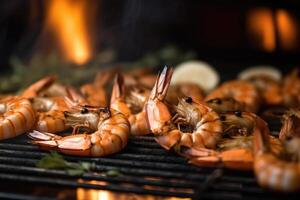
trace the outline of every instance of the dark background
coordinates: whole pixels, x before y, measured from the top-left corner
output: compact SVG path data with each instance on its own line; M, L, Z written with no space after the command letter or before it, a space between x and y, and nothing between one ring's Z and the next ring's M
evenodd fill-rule
M104 0L97 3L98 11L95 17L94 46L97 51L110 47L116 49L118 53L118 61L134 61L148 52L154 51L168 44L175 44L179 47L186 50L194 50L199 58L208 62L219 69L224 69L234 72L251 65L264 64L271 64L285 72L299 64L298 54L300 48L287 52L281 49L279 44L271 54L255 48L247 36L245 24L247 10L255 8L264 7L274 10L283 8L289 11L299 21L297 11L300 7L300 1L257 1L253 0L235 1L210 0L203 1L163 0ZM2 70L9 69L9 60L12 55L19 57L25 60L30 58L37 48L36 43L42 30L44 18L44 1L33 0L29 1L15 0L7 1L1 1L0 8L0 65Z

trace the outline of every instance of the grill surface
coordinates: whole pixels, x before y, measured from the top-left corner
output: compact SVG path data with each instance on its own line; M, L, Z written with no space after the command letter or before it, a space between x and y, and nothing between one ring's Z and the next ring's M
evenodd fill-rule
M64 170L48 170L35 167L36 162L48 153L41 151L35 146L28 143L28 139L24 135L10 140L1 141L0 146L0 198L15 199L52 199L57 197L51 190L55 191L81 188L101 190L108 190L116 192L122 192L140 194L150 194L156 196L167 196L200 199L260 199L260 198L273 200L285 198L294 199L298 198L299 193L288 194L276 193L265 190L258 186L252 173L227 170L220 168L200 168L189 165L186 160L164 150L155 142L151 136L147 137L137 137L131 138L126 149L115 155L103 158L81 158L69 156L64 156L67 161L74 162L83 161L94 162L96 165L96 173L87 173L80 177L69 176ZM104 172L117 169L122 175L115 177L105 176ZM42 188L37 192L33 190L35 188Z

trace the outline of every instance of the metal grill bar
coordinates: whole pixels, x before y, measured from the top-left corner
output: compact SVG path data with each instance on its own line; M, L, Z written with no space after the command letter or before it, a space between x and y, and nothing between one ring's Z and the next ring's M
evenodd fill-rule
M60 170L53 170L43 169L35 167L37 161L47 154L47 152L41 151L35 146L29 143L25 135L14 139L0 142L0 180L16 183L21 185L25 183L35 185L37 184L49 187L84 188L143 194L148 194L162 196L170 196L207 199L271 199L286 198L286 194L275 194L258 187L255 178L251 172L238 172L224 169L206 168L201 168L188 165L185 159L177 156L164 150L154 141L152 137L135 137L131 138L129 143L125 150L115 155L103 158L95 158L64 156L65 159L72 163L80 161L95 162L95 173L86 173L82 176L70 176L66 171ZM104 172L117 169L122 175L115 177L104 176ZM23 199L30 198L30 196L16 194L15 198ZM0 199L2 194L9 199L11 194L0 191ZM297 193L288 195L289 199L297 198ZM223 173L214 174L221 171Z

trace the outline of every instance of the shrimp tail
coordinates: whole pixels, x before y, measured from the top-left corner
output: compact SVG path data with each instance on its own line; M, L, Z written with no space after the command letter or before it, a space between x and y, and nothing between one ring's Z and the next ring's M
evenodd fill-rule
M51 133L46 132L42 132L34 130L35 131L33 131L29 133L28 132L28 136L32 139L37 140L47 141L50 140L61 139L61 136L56 135Z
M159 74L156 80L155 84L145 105L145 111L146 111L148 127L151 129L152 133L156 134L165 133L169 130L171 129L166 125L170 123L172 117L170 112L168 108L164 103L164 99L166 96L167 91L169 87L173 71L173 69L166 66L165 66L163 70Z
M45 150L56 150L62 153L70 155L86 156L90 156L90 149L92 145L90 136L86 134L71 135L71 136L62 137L54 134L36 131L31 132L27 135L35 141L30 142L37 145L42 149Z
M119 72L115 77L114 82L111 98L111 102L115 102L116 100L122 98L120 99L124 99L125 91L125 86L124 79L123 74L122 76Z
M154 86L149 98L152 99L156 99L156 98L161 101L165 98L167 92L169 87L173 72L173 68L172 68L165 66L164 68L159 74L157 78Z
M269 138L270 140L269 134L269 130L266 124L263 120L258 117L256 117L256 124L255 128L253 132L253 150L255 155L265 152L269 152L271 148L270 147Z
M33 84L23 91L22 95L21 96L25 98L36 97L41 90L46 88L52 85L56 79L56 77L54 76L48 76L42 79L41 79Z
M253 168L253 156L251 150L245 149L235 149L226 151L219 153L215 151L206 149L197 152L197 154L201 153L202 155L195 157L190 159L189 162L201 167L206 166L212 167L221 166L232 169L243 170L252 170Z
M84 104L88 102L86 100L81 93L74 88L72 87L66 87L66 89L67 97L72 101L76 103Z

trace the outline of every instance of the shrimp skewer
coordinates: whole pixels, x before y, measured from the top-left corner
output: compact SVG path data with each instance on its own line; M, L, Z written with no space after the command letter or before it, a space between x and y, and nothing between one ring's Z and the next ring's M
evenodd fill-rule
M33 126L34 125L36 116L31 104L28 99L17 97L12 97L0 102L0 140L14 137L24 133L25 132L30 130Z
M147 117L150 129L156 137L156 141L163 147L168 150L172 148L178 153L183 154L194 155L199 153L203 154L205 148L209 152L209 148L214 149L219 138L220 140L222 129L222 125L220 120L218 114L211 110L210 108L199 102L195 101L191 98L182 99L176 109L178 114L173 119L169 110L164 101L170 82L172 74L172 69L165 67L163 71L159 74L153 89L146 104L146 109ZM191 126L193 130L185 132L176 126L176 123L183 124L187 124Z
M111 99L111 108L116 110L120 112L126 116L131 126L131 135L145 135L150 133L150 131L146 119L146 114L145 110L144 105L148 97L147 89L143 88L138 88L138 86L133 86L130 88L126 87L129 89L127 96L125 93L125 84L122 75L118 74L115 78Z
M121 151L127 144L130 126L125 116L119 112L105 108L101 108L82 106L80 111L69 112L65 112L67 123L76 129L76 133L79 128L84 128L95 131L90 134L85 133L62 137L54 134L35 131L29 134L29 137L34 139L33 143L39 145L42 149L49 150L53 150L53 149L65 154L79 156L86 156L99 157L109 155Z

